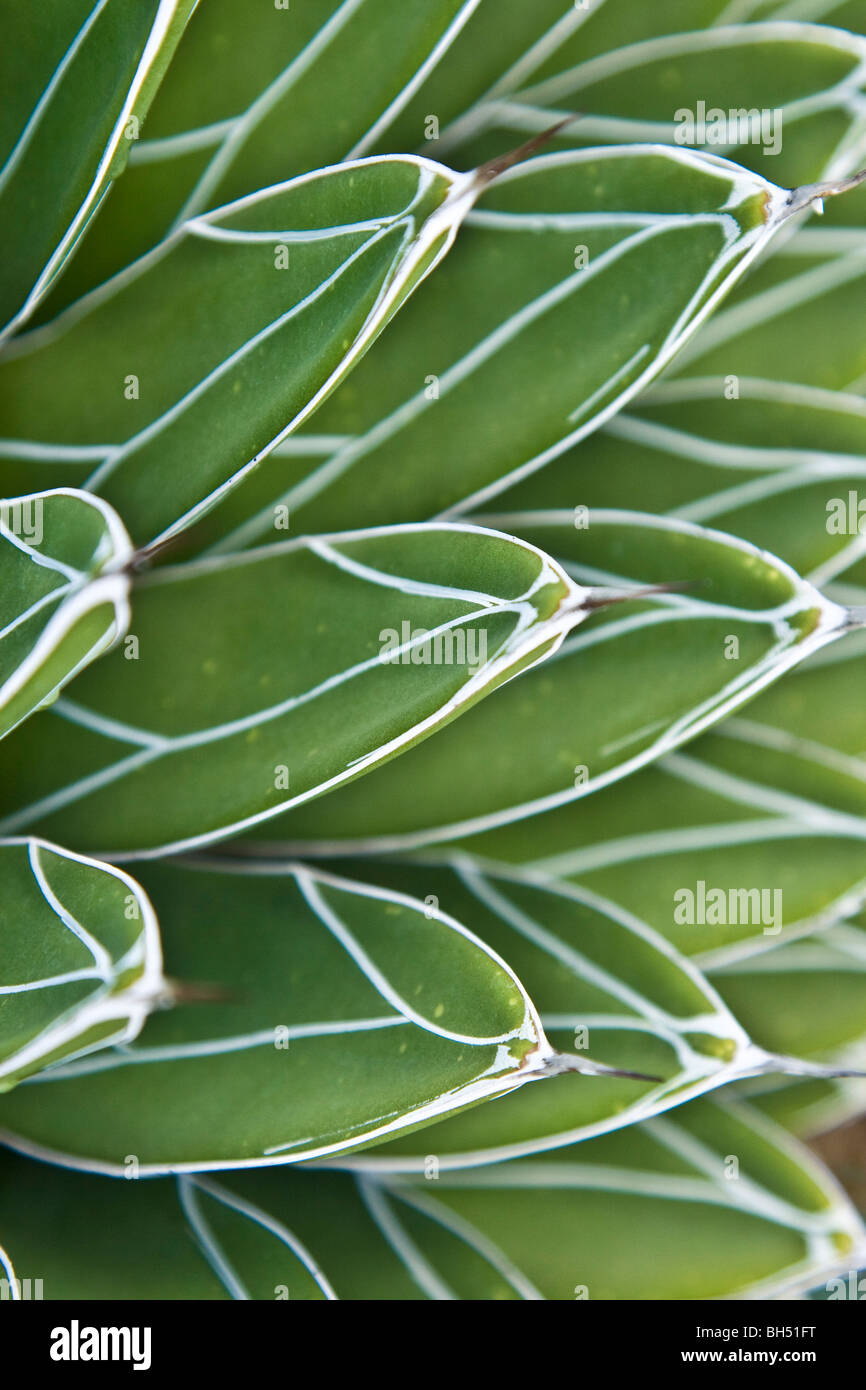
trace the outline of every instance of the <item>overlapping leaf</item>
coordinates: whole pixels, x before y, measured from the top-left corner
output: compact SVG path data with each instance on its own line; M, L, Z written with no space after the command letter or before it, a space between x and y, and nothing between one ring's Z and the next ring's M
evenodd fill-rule
M795 22L763 22L702 27L693 13L679 31L648 12L630 28L614 34L615 19L635 19L635 0L610 0L582 25L566 22L552 28L516 72L506 73L490 92L443 131L438 150L462 168L482 157L490 144L514 142L516 132L542 130L567 112L581 113L580 123L559 137L570 144L654 141L722 153L778 182L805 183L828 173L847 172L859 141L863 90L866 83L866 43L861 37L833 28ZM432 81L446 80L444 68Z
M857 914L866 892L866 856L864 850L862 731L858 694L862 686L863 661L855 634L755 700L745 717L732 717L682 751L587 799L460 841L460 848L490 861L510 862L547 877L564 878L603 895L642 918L702 967L715 971ZM721 889L727 898L724 912L707 910L708 893ZM757 889L762 901L729 899L730 891ZM685 889L693 895L693 921L683 910Z
M862 190L828 204L825 220L835 225L805 227L758 267L677 361L676 376L686 378L724 377L729 396L738 379L772 377L821 390L861 392L866 370L866 350L861 329L866 298L866 266L863 253L864 199Z
M3 4L4 60L2 74L4 112L0 135L0 218L5 229L0 285L0 328L8 332L30 314L62 267L128 156L129 148L195 4L195 0L51 0L38 7L11 2Z
M44 1298L204 1298L398 1300L631 1299L733 1298L795 1292L838 1276L863 1249L863 1224L834 1183L807 1150L747 1108L696 1103L669 1118L575 1147L565 1155L454 1174L430 1172L431 1181L377 1180L324 1172L232 1174L137 1183L114 1182L5 1156L0 1160L0 1231L10 1272L23 1281L38 1270Z
M224 998L179 1007L151 1019L140 1041L45 1073L42 1081L21 1086L0 1104L0 1133L12 1145L97 1171L122 1172L128 1154L137 1173L284 1163L353 1148L504 1092L546 1072L553 1058L532 1004L510 968L474 936L436 908L400 894L296 867L257 876L164 865L147 867L143 879L159 915L167 965L174 977L223 987Z
M263 453L300 424L353 366L407 296L447 249L475 191L473 183L423 159L395 156L355 161L260 191L185 224L157 248L47 325L17 339L0 366L0 393L8 458L47 464L88 459L92 468L85 484L118 507L136 542L151 542L185 525L252 469Z
M124 633L129 621L129 579L125 569L132 552L126 532L112 509L94 497L67 488L0 501L0 738L42 704L50 702L70 679Z
M258 479L211 521L223 548L234 549L272 528L275 502L291 509L293 527L322 530L349 524L379 524L465 510L546 462L599 425L663 367L780 226L790 209L788 193L728 162L686 150L637 146L556 153L528 160L498 177L467 217L455 250L377 346L377 350L289 449L272 457Z
M391 1178L384 1186L380 1211L393 1213L393 1231L407 1230L437 1266L445 1252L423 1215L483 1252L485 1241L501 1274L518 1271L537 1297L560 1299L665 1299L757 1296L793 1292L848 1266L863 1248L863 1227L851 1204L803 1148L748 1109L699 1100L666 1117L574 1146L565 1153L460 1172L443 1171L436 1182Z
M296 1238L268 1213L204 1181L178 1189L172 1180L125 1183L31 1162L5 1149L0 1150L0 1270L9 1283L9 1298L175 1300L241 1297L306 1299L333 1295L330 1286ZM240 1285L238 1275L227 1271L215 1246L212 1228L232 1247L238 1239L245 1253L234 1256L250 1289Z
M636 507L725 530L772 552L822 586L863 555L860 502L866 498L866 403L859 395L764 379L710 377L670 380L657 385L591 437L507 493L501 503L510 510L613 506L627 496ZM817 327L814 316L804 328Z
M146 1017L165 994L158 929L152 907L137 883L119 870L75 855L38 839L0 841L0 1092L48 1065L113 1044L128 1042L138 1034Z
M5 831L36 827L75 847L119 857L176 850L220 838L359 776L444 725L509 677L550 653L581 617L584 592L537 548L494 532L463 525L386 529L277 545L228 560L155 570L136 585L134 633L30 729L4 742L1 803Z
M798 1137L806 1139L845 1124L863 1114L866 1104L866 1081L861 1079L797 1078L774 1076L760 1076L737 1084L734 1089L753 1106Z
M546 1033L562 1054L634 1074L630 1077L566 1075L522 1089L477 1112L467 1111L437 1124L432 1133L401 1136L357 1162L368 1170L423 1172L431 1152L443 1169L477 1165L557 1149L639 1121L754 1071L788 1065L756 1048L710 984L639 917L590 892L460 857L452 862L405 865L372 860L350 860L347 872L413 895L439 907L463 921L516 970L540 1012Z
M860 1060L866 1038L866 939L863 922L856 920L838 922L808 937L724 966L711 973L713 983L758 1042L772 1051L807 1057Z
M430 747L415 749L397 765L255 832L269 845L294 844L340 851L353 844L369 848L404 848L470 834L576 800L637 769L737 708L760 688L842 630L843 614L778 561L730 538L681 523L641 515L605 513L511 515L496 522L553 549L581 582L625 586L684 581L692 587L595 614L561 649L556 660L505 689L480 713L441 733ZM524 833L536 845L533 820Z
M863 32L857 5L730 4L727 0L676 0L652 10L638 0L604 0L584 6L553 0L527 8L517 0L485 0L398 120L389 138L410 149L421 141L428 112L438 113L441 138L431 149L451 152L490 128L531 129L548 103L557 111L578 109L593 141L615 142L638 139L675 140L675 111L703 99L706 109L781 108L789 139L765 161L787 166L793 181L817 177L840 144L856 140L858 117L856 95L863 50L852 33L838 33L834 27ZM761 142L736 144L736 133L730 146L743 164L762 157ZM821 20L821 27L802 21Z
M282 6L210 0L198 7L157 96L141 138L132 145L127 171L46 309L54 313L152 247L183 218L309 170L369 153L378 137L440 57L475 8L479 0L370 0L318 0L314 4ZM410 148L397 140L388 151Z

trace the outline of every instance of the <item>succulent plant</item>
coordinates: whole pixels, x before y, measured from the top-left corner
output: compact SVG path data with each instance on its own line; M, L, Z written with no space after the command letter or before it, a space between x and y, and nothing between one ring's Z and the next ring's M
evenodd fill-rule
M0 139L0 497L0 1261L5 1297L168 1299L731 1299L856 1289L866 1232L857 1204L805 1141L866 1109L866 715L866 186L866 22L860 5L618 0L274 0L11 0L3 5L7 99Z

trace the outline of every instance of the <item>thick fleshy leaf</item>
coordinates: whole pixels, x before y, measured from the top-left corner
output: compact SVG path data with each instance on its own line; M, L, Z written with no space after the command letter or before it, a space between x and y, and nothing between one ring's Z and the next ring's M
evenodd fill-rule
M133 552L125 529L110 507L94 497L69 489L59 489L0 502L0 738L18 725L39 706L53 701L60 689L123 634L129 622L129 577L125 569Z
M820 586L848 568L863 553L859 504L866 495L866 403L859 395L764 379L708 377L660 382L594 434L500 499L506 510L610 507L627 496L637 508L723 529L777 555Z
M580 581L625 586L685 582L687 589L612 608L592 617L547 666L503 690L491 704L356 788L348 788L254 833L270 845L312 845L343 853L348 847L406 848L474 833L574 801L635 770L730 713L769 682L841 631L845 615L778 561L739 541L683 523L630 513L508 515L495 521L553 550Z
M0 135L0 220L5 228L0 287L0 330L8 332L30 314L57 275L128 157L129 148L197 0L49 0L37 7L12 3L3 5L4 55L3 71L4 111Z
M639 0L602 0L602 4L575 5L572 0L537 0L531 7L520 0L483 0L461 33L456 37L447 54L398 116L388 134L390 142L404 148L415 148L423 138L432 151L445 144L481 111L486 114L497 99L507 99L537 72L547 57L576 50L578 58L590 58L645 38L711 26L728 6L728 0L668 0L666 6L650 9ZM431 139L428 114L435 113L440 135Z
M837 1063L855 1065L866 1055L866 927L862 918L838 922L808 937L721 967L712 974L713 983L757 1041L771 1051L821 1059L832 1057Z
M646 1119L747 1074L788 1065L786 1059L772 1058L752 1045L745 1031L701 974L638 918L589 891L461 858L450 863L394 864L377 859L348 861L344 871L435 904L470 927L518 973L539 1011L547 1035L561 1053L634 1075L627 1076L562 1075L553 1084L525 1087L478 1111L467 1111L436 1125L435 1134L402 1135L368 1158L372 1171L424 1171L427 1154L434 1152L440 1165L449 1168L510 1159L561 1147Z
M864 660L855 633L755 699L746 717L732 717L689 747L591 797L460 841L459 848L485 860L519 864L535 874L574 881L638 915L704 969L715 971L828 927L861 911L866 893L861 698Z
M35 827L73 846L118 858L178 850L218 839L353 779L426 737L509 678L553 651L584 614L585 592L535 546L467 525L389 528L277 545L233 558L153 571L135 585L135 632L91 674L80 677L72 695L41 716L37 728L4 742L1 801L5 833Z
M789 1295L838 1276L864 1251L864 1229L851 1203L808 1150L748 1107L697 1102L668 1118L574 1147L563 1155L454 1173L429 1172L429 1181L318 1172L243 1173L126 1183L24 1161L10 1153L0 1155L0 1232L10 1272L22 1282L39 1274L44 1299L221 1298L279 1300L623 1300L645 1297L648 1283L659 1300Z
M309 170L367 154L478 5L478 0L319 0L311 5L238 4L238 0L209 0L197 7L154 103L141 139L132 144L127 172L46 308L54 313L151 248L183 218ZM388 146L388 152L409 148L399 141Z
M425 1215L477 1247L488 1241L503 1265L520 1273L538 1298L627 1299L645 1297L649 1279L655 1297L662 1299L763 1296L794 1292L844 1267L865 1248L863 1226L851 1203L809 1152L772 1124L740 1104L697 1101L669 1116L574 1146L564 1153L456 1172L440 1169L437 1181L390 1178L382 1185L383 1210L394 1212L396 1232L405 1223L435 1260L435 1248L419 1216ZM431 1160L435 1158L435 1129L431 1134Z
M0 1091L5 1091L44 1067L113 1044L126 1043L138 1034L146 1017L165 995L159 935L154 911L141 887L124 872L35 839L0 841Z
M594 429L659 372L778 229L790 210L787 193L731 163L691 151L634 146L564 152L532 158L498 177L468 215L454 252L404 312L343 392L338 392L287 454L273 456L255 483L212 520L224 549L235 549L273 528L275 502L290 508L293 525L306 530L416 519L467 510L549 460Z
M866 81L866 42L859 36L830 28L800 23L721 24L707 30L691 12L686 32L664 33L654 13L643 15L646 36L620 29L615 35L611 16L638 9L639 0L608 0L595 15L595 45L591 20L570 34L564 24L525 58L517 83L506 74L498 89L443 131L437 150L460 168L486 157L488 147L516 142L520 134L545 129L571 111L581 119L558 137L571 145L652 141L722 153L780 183L800 183L849 170L859 134L859 110Z
M0 1136L14 1147L101 1172L121 1172L134 1159L135 1174L288 1163L366 1144L502 1093L547 1073L555 1060L530 1000L510 968L475 936L434 907L395 892L288 866L256 876L194 867L148 865L142 878L160 917L167 966L173 977L210 984L214 1000L175 1008L150 1020L139 1042L45 1072L41 1081L20 1086L0 1103Z
M185 526L255 466L260 456L302 422L358 360L408 295L450 246L455 230L478 190L474 180L410 156L392 156L336 166L263 190L186 223L158 247L47 325L17 339L0 365L0 388L7 456L45 461L89 458L92 470L86 485L117 506L137 543L151 542Z
M866 350L862 330L866 301L866 267L863 256L864 197L862 190L827 204L826 221L845 221L844 225L805 227L760 265L676 361L676 376L686 378L725 377L730 391L738 380L775 376L781 380L820 389L861 392L866 373Z
M737 1083L733 1090L751 1105L798 1137L807 1139L846 1124L866 1112L866 1079L795 1078L766 1075Z

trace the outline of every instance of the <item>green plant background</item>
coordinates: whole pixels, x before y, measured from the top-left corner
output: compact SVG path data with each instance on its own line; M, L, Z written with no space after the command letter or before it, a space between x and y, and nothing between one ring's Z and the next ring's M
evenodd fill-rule
M2 1L4 110L0 127L0 738L0 1270L13 1297L37 1277L47 1298L561 1300L856 1296L865 1252L862 1128L866 1099L866 641L866 189L851 177L866 164L866 14L861 3L818 0L533 0L101 0ZM699 108L728 116L724 140L682 141L682 115ZM765 113L760 139L735 113Z

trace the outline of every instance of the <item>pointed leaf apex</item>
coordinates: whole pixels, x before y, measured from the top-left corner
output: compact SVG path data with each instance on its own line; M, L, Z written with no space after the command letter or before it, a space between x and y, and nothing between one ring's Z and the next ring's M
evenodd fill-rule
M807 207L815 205L817 212L823 212L823 199L849 192L866 182L866 168L844 179L802 185L792 189L782 211L782 221Z
M541 132L533 136L514 149L483 163L475 171L474 177L477 188L482 189L513 167L527 159L545 146L564 128L579 118L581 113L572 113Z

